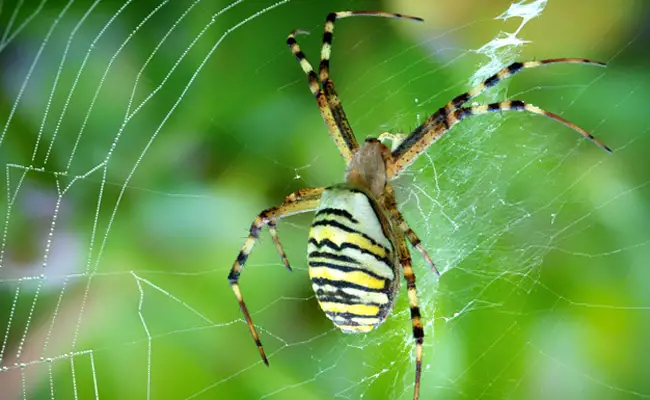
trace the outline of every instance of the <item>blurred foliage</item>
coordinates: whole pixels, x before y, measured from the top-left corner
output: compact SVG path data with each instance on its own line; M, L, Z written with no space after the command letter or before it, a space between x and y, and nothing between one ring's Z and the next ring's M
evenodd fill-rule
M288 1L263 14L255 14L276 3L261 1L91 3L62 1L3 3L0 24L6 34L1 42L0 163L5 166L0 282L1 389L3 398L231 398L252 399L411 398L414 368L412 340L404 292L390 320L368 335L342 335L324 318L311 292L305 264L305 246L309 215L293 217L279 224L281 239L296 271L288 275L265 234L253 253L240 284L271 361L268 369L262 363L225 278L255 216L297 189L340 182L345 167L321 120L303 74L284 44L287 33L295 27L311 31L299 43L313 64L317 66L323 19L331 10L376 9L425 16L426 23L360 18L337 22L331 71L358 140L386 131L407 132L452 97L468 89L475 71L490 60L477 50L501 33L516 31L521 19L497 20L511 2L334 0L326 2ZM609 62L607 70L584 66L556 66L525 72L481 97L480 102L519 97L557 113L594 133L616 151L610 156L553 121L525 115L492 115L465 122L435 145L397 182L403 211L444 273L437 281L414 252L420 297L427 325L422 399L521 398L623 399L649 396L650 275L647 271L650 248L650 174L648 166L648 4L642 1L553 1L518 34L531 43L497 50L502 65L520 58L586 57Z

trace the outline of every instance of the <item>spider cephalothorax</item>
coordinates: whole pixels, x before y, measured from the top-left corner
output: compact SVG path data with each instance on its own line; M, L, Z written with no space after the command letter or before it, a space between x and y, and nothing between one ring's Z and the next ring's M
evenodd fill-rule
M377 139L373 138L369 138L365 142L353 155L347 166L346 175L346 182L351 185L365 187L377 198L383 195L387 182L386 169L386 165L390 160L391 155L389 149Z
M390 150L377 139L370 138L359 147L329 74L329 61L335 20L352 16L373 16L423 21L419 18L391 13L368 11L345 11L329 14L326 18L318 77L295 40L296 30L290 33L287 43L308 77L309 86L330 134L346 163L346 183L327 187L302 189L287 196L281 205L262 211L250 227L250 233L230 271L228 278L264 363L268 361L239 288L238 282L241 271L263 227L267 226L285 267L291 269L277 236L276 221L287 216L315 210L308 243L309 275L321 309L342 331L351 333L366 332L381 324L392 310L399 287L399 272L405 277L414 340L416 345L414 400L419 398L424 331L419 310L414 273L407 241L419 251L437 276L438 271L416 234L405 221L397 207L393 190L389 182L398 176L433 143L464 118L499 111L524 111L549 117L573 129L607 151L612 151L586 131L561 117L519 100L464 107L469 101L500 81L526 69L554 63L578 63L602 66L606 64L579 58L563 58L513 63L470 90L456 97L435 112L417 128L394 142L394 149Z

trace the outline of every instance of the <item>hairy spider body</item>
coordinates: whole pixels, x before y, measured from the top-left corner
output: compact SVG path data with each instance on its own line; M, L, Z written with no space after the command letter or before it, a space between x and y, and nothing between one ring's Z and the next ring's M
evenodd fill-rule
M334 186L302 189L287 196L281 205L262 211L251 225L248 236L227 276L263 361L268 366L268 360L239 288L240 274L262 228L267 226L283 263L291 271L290 265L278 238L276 224L281 218L315 210L315 216L309 233L308 248L309 275L321 309L343 332L352 333L368 332L382 323L392 310L399 287L400 271L406 282L413 336L415 343L415 371L414 400L419 399L424 334L408 242L415 247L435 274L439 275L438 270L417 236L404 219L397 206L393 189L389 182L397 177L436 141L464 119L493 112L519 111L546 116L574 130L606 151L612 151L583 129L563 118L530 104L517 100L465 107L466 103L500 81L524 70L554 63L578 63L602 66L606 64L579 58L563 58L513 63L470 90L456 97L435 112L408 135L383 133L380 137L392 137L394 150L390 150L376 138L369 138L359 147L329 74L329 62L334 25L337 19L355 16L373 16L423 21L419 18L391 13L368 11L342 11L328 15L325 22L319 74L315 72L298 45L294 36L304 31L294 31L289 34L287 44L307 76L310 90L316 101L329 133L346 163L345 183Z

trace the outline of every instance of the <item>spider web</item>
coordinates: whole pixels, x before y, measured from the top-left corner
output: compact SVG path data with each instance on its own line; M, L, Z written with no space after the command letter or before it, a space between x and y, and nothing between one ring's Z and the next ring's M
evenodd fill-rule
M343 335L319 311L307 277L305 247L309 215L290 218L279 224L280 236L295 271L288 275L265 234L251 256L240 284L270 359L269 369L261 362L225 277L255 215L300 188L340 182L343 166L307 90L304 76L283 43L287 33L296 27L314 32L299 39L310 60L316 65L324 16L336 9L380 9L424 16L426 23L360 18L337 23L332 63L334 79L358 139L383 132L408 132L437 108L514 60L574 56L608 61L609 68L558 65L525 72L480 96L479 103L522 98L576 122L615 149L610 156L555 122L519 113L476 117L463 122L425 154L396 182L402 211L443 273L437 280L413 252L426 336L421 398L649 398L650 274L646 273L650 257L647 95L650 89L645 48L648 7L645 2L566 2L538 0L515 2L410 2L332 1L325 6L303 1L85 2L3 2L0 11L1 88L0 163L4 168L0 248L0 388L3 398L215 398L304 399L411 398L413 389L413 344L406 299L402 292L390 319L367 335Z

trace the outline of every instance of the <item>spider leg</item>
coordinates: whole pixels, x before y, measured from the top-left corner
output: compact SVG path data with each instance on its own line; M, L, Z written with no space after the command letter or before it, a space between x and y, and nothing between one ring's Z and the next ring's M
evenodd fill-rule
M249 312L244 301L238 282L245 263L259 237L260 231L265 225L269 225L271 232L273 238L286 266L289 267L286 257L277 239L277 233L275 229L275 221L288 216L314 210L317 206L324 188L313 188L309 189L303 189L293 193L286 197L282 205L270 208L263 211L256 217L250 228L249 235L241 249L228 275L228 279L246 320L247 324L260 353L260 355L265 364L268 365L268 360L266 356L261 342L254 326Z
M440 273L435 264L422 244L418 236L409 226L404 220L400 213L396 210L401 220L399 227L400 229L409 241L411 245L417 249L435 274L436 276L440 276Z
M574 63L595 65L605 67L606 63L580 58L559 58L534 61L516 62L501 70L467 92L455 97L451 101L431 115L427 120L413 131L398 147L393 150L393 165L389 167L389 180L400 174L407 166L411 164L420 153L424 151L436 140L450 129L449 122L451 114L473 98L479 95L488 88L494 86L501 81L514 75L523 70L556 63ZM527 111L544 115L559 121L589 138L589 134L571 123L558 116L529 105ZM610 153L612 151L598 141L594 140L597 145ZM505 109L487 111L505 111Z
M319 77L328 103L336 121L340 129L344 135L354 138L353 132L343 108L341 101L336 91L334 83L329 76L329 63L333 38L334 24L337 19L345 18L355 16L370 16L401 19L408 19L422 22L421 18L414 17L400 14L371 11L342 11L331 13L327 16L324 27L324 31L322 43L320 64L319 69Z
M419 399L420 386L422 367L422 359L424 336L424 332L418 302L417 292L415 283L416 279L414 271L412 267L412 259L408 248L406 244L405 234L414 246L416 246L425 257L427 261L433 268L437 275L439 275L437 269L424 249L420 244L415 234L407 225L397 207L394 191L391 185L387 184L381 200L383 207L388 211L391 221L391 225L398 228L395 237L396 250L403 273L405 279L407 283L407 292L414 340L416 344L416 366L414 396L414 400ZM411 238L407 232L412 233L415 241Z
M386 192L385 196L386 208L389 212L394 224L398 227L404 236L408 239L412 246L416 248L425 260L437 277L440 275L436 265L422 244L421 241L417 235L410 227L407 223L399 210L398 210L392 186L387 185L385 191Z
M572 129L593 142L599 147L611 154L612 150L588 132L569 121L555 114L519 100L513 100L456 109L448 114L440 115L434 120L428 121L413 131L400 145L393 153L393 162L387 166L387 174L390 180L397 176L434 142L440 138L462 120L468 117L492 112L511 111L522 111L545 116L559 122Z
M311 65L297 43L295 38L296 34L302 34L306 31L295 30L288 35L287 42L288 46L298 61L302 69L308 77L309 88L316 100L322 117L328 129L330 135L334 141L341 155L344 159L347 165L358 147L358 143L353 135L351 130L345 131L340 128L325 95L321 89L318 78Z
M415 366L416 368L415 375L414 400L419 400L420 385L421 379L424 333L418 301L416 286L416 278L412 266L412 260L404 236L400 234L399 238L396 242L397 246L397 250L402 268L404 277L407 283L408 306L409 305L413 336L416 346Z
M561 123L577 132L581 135L595 143L597 146L610 153L612 150L588 132L567 120L557 115L530 104L524 102L519 100L506 101L457 109L446 119L446 124L450 128L463 119L471 116L484 114L492 112L511 111L522 111L545 116Z
M268 228L274 242L276 248L284 264L289 271L292 271L290 264L281 244L277 233L276 224L275 220L268 223Z
M496 85L500 82L524 70L556 63L567 63L588 64L597 66L606 67L606 63L582 58L557 58L555 59L550 59L531 61L519 62L515 62L504 68L467 92L456 97L444 106L444 109L449 112L461 107L467 102L481 94L487 89Z

